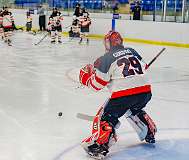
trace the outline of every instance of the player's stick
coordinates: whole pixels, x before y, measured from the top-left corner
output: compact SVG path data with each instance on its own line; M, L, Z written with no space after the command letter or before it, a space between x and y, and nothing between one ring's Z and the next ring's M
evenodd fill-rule
M152 60L148 63L146 69L148 69L153 62L164 52L166 48L163 48Z
M65 27L62 28L66 29L72 26L73 25L69 25Z
M94 116L89 115L82 113L77 113L76 117L80 119L86 120L89 121L93 121L94 117ZM152 60L148 63L146 69L148 69L160 55L164 52L166 48L163 48Z
M46 34L39 40L40 41L34 44L37 45L41 43L48 35L49 33Z

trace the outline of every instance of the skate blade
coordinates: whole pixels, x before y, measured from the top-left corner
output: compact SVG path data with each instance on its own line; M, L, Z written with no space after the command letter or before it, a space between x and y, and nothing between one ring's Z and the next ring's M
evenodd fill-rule
M89 156L94 159L99 160L104 160L105 158L105 156L101 154L95 155L94 155L90 153L88 153Z

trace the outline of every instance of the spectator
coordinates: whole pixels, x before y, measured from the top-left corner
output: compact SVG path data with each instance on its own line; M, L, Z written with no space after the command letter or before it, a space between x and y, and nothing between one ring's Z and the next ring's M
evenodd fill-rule
M113 13L117 13L118 9L119 9L118 5L119 5L118 1L113 1L112 10L113 8Z
M140 20L141 16L140 18L141 9L139 1L137 1L136 0L135 5L132 10L133 14L133 20Z
M109 5L109 3L105 0L102 2L102 9L108 9Z
M45 10L42 5L40 5L38 10L39 18L39 23L40 31L45 31L46 29L46 21Z

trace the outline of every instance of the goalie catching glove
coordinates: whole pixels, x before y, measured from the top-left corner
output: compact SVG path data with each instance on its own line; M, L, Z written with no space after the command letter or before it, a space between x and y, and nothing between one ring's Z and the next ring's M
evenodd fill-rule
M79 79L80 83L86 86L88 86L89 82L91 78L94 73L94 68L92 64L87 64L86 66L80 69Z

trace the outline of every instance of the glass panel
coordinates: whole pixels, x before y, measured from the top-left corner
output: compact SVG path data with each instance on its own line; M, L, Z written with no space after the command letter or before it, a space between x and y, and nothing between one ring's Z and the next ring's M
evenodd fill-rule
M172 22L185 22L186 16L186 0L164 0L163 3L163 21Z
M164 1L162 0L155 0L154 4L155 2L154 6L155 4L154 10L155 8L154 13L155 18L152 18L156 20L154 21L163 21L163 15L164 5Z
M135 2L138 1L141 8L141 12L140 19L146 21L157 21L180 22L189 22L189 0L0 0L0 6L12 6L18 8L33 8L31 9L37 8L41 3L46 4L46 8L49 8L56 7L67 12L69 14L67 15L72 15L74 11L77 4L79 3L82 9L84 6L91 14L91 12L95 12L108 13L102 15L106 18L111 18L111 13L115 13L126 14L121 16L122 19L133 19L133 12L132 12L135 5ZM184 4L183 6L183 2L185 2Z
M187 0L186 3L185 17L185 20L188 24L189 22L189 0Z

